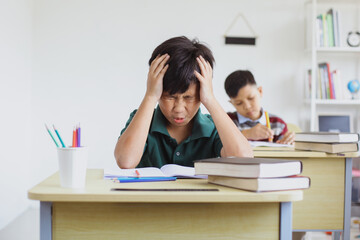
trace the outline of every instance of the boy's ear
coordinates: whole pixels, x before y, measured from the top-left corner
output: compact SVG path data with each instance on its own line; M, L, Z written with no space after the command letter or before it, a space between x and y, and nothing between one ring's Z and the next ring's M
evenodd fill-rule
M260 86L257 88L261 97L263 96L263 90L261 86Z

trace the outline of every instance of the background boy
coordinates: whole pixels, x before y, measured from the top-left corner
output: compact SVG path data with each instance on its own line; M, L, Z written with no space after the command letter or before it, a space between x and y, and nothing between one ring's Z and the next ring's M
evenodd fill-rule
M268 141L269 138L273 138L273 141L277 143L288 144L292 144L296 135L292 132L288 131L286 123L280 118L274 115L270 114L269 115L271 130L266 126L266 118L260 102L263 95L262 87L257 87L257 85L253 75L250 71L245 71L239 70L230 74L225 81L225 89L227 94L230 98L230 102L235 108L237 112L228 113L229 117L233 120L236 125L246 138L250 140L263 141Z
M114 154L119 168L128 168L152 166L157 167L172 163L188 166L193 166L193 160L221 156L253 157L252 149L247 140L237 129L235 125L214 97L212 86L212 70L214 59L211 51L204 45L195 40L191 41L185 37L175 37L164 42L155 49L149 61L150 68L148 73L147 88L144 98L138 109L132 112L129 119L118 140ZM205 115L201 113L199 108L201 103L205 106L211 115ZM154 109L158 102L158 108Z

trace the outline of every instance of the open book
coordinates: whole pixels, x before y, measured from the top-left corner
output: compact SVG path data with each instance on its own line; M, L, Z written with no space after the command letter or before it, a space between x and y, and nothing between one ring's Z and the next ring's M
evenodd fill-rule
M150 167L131 169L104 169L104 179L111 179L121 177L137 177L135 170L139 171L140 177L167 177L190 178L207 178L207 175L195 175L195 169L192 167L181 166L176 164L168 164L161 167L160 169L155 167Z

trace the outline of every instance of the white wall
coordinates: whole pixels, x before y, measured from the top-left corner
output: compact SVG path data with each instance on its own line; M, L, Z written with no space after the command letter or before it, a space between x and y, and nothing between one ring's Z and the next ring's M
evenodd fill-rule
M9 2L4 11L6 23L17 17L16 25L4 27L10 34L12 29L20 32L19 39L13 35L10 39L13 52L7 53L6 57L15 56L12 61L4 62L9 66L5 73L11 75L11 66L20 69L12 78L12 82L7 81L5 99L15 99L7 107L6 114L16 114L8 124L2 124L6 135L10 137L10 126L21 126L21 146L19 142L14 145L5 142L1 146L8 146L3 157L14 170L19 166L28 168L29 179L28 183L33 185L57 171L56 150L44 127L44 123L56 125L67 144L70 144L72 127L75 123L81 122L83 134L83 143L89 147L89 168L103 168L115 165L113 150L118 136L132 110L138 107L145 91L148 66L147 62L156 46L170 37L184 35L190 38L196 37L209 45L214 54L216 61L214 72L214 92L226 111L233 111L223 88L224 78L233 71L239 69L248 69L253 72L257 81L264 89L263 106L271 112L280 115L287 122L298 123L298 109L302 104L304 36L304 9L303 0L288 1L284 0L261 1L257 0L190 0L178 1L154 0L150 1L110 0L101 1L89 0L34 0L31 20L31 1L20 2L21 6L9 12L12 6ZM239 12L243 13L259 36L256 46L225 45L223 35L234 18ZM31 33L33 42L32 82L30 88L30 63L28 57L19 61L21 57L28 56L31 49ZM28 148L31 131L31 159L29 159L28 149L15 155L11 155L19 146ZM32 99L31 110L31 122L25 120L29 115L30 106L27 102L30 90ZM242 29L233 29L233 33L242 33ZM1 38L0 47L8 46ZM21 194L25 195L26 189L21 189ZM15 198L15 194L9 194L9 198ZM23 112L13 110L19 107ZM29 31L33 23L33 32Z
M208 1L203 0L171 1L162 0L144 1L88 1L53 1L37 0L34 7L34 76L33 85L34 139L37 144L33 147L36 164L36 176L39 180L57 170L55 149L43 126L44 122L53 123L58 127L68 144L70 143L72 126L81 121L84 137L84 141L90 148L89 167L102 167L115 165L113 154L115 142L131 111L139 106L145 90L148 67L147 63L155 47L170 37L184 35L190 38L197 37L208 44L213 51L216 61L214 72L214 84L215 94L226 110L233 110L223 88L224 78L235 69L247 68L253 71L258 82L265 90L264 105L269 111L280 115L289 122L298 123L297 107L302 101L300 92L304 43L303 30L303 5L302 0L288 2L283 0L267 2L246 0ZM243 12L259 36L257 46L224 45L223 34L238 12Z
M31 106L31 98L30 94L31 84L32 33L32 0L0 0L0 107L1 111L0 124L0 187L1 191L0 204L0 229L25 210L28 206L27 191L31 186L28 181L33 170L31 165L30 148L32 139L30 138L31 130L30 122Z

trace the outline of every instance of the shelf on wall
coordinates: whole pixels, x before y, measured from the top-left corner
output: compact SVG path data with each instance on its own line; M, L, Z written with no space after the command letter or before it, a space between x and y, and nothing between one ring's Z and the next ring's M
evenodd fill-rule
M329 53L333 52L340 53L338 52L353 53L360 53L360 47L320 47L315 49L317 50L315 51L320 52L324 52Z
M318 105L360 105L360 99L353 100L351 99L340 100L334 99L315 99L314 103ZM305 103L309 104L311 103L310 99L306 99L305 102Z

